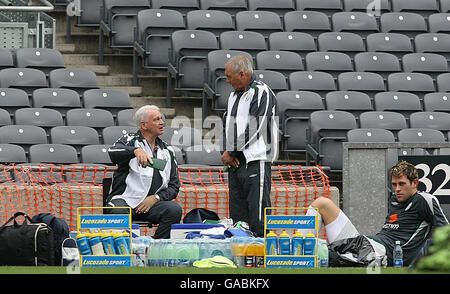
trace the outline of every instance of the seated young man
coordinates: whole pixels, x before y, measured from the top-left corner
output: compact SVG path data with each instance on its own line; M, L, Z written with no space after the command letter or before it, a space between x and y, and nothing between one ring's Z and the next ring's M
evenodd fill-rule
M405 161L401 161L391 169L392 187L395 194L389 200L388 214L385 223L379 232L373 236L366 236L370 239L384 246L375 250L380 254L385 254L389 265L393 265L393 250L395 245L395 241L399 241L403 250L403 262L405 266L410 264L428 237L431 230L449 224L436 197L424 192L418 192L418 172L413 165ZM319 197L311 203L311 207L318 209L319 213L314 209L308 209L307 215L319 215L319 230L323 221L325 227L328 239L330 244L336 241L359 236L360 234L345 214L329 198Z

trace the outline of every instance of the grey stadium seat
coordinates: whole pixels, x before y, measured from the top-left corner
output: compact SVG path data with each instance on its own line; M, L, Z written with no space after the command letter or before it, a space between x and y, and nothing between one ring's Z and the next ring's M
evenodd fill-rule
M379 28L377 22L376 17L365 12L339 12L332 15L332 22L333 30L339 32L350 32L355 33L365 38L368 34L375 33L379 32Z
M255 75L256 79L261 81L268 85L271 90L276 94L281 91L289 90L288 89L288 84L286 78L281 72L272 70L260 70L258 69L253 71L254 75Z
M40 127L31 125L9 125L0 127L0 143L4 143L20 145L27 153L30 146L36 144L44 144L48 142L46 133L44 129Z
M405 117L401 113L389 111L369 111L361 114L359 119L360 127L363 128L380 128L390 130L394 135L397 139L397 134L399 130L407 128L407 122Z
M450 46L450 35L445 33L423 33L425 34L420 34L415 37L414 41L415 47L415 51L419 53L421 52L426 53L434 53L439 54L445 56L449 61L450 57L450 53L448 49Z
M202 141L202 134L198 129L184 126L180 128L181 127L176 127L166 126L164 129L164 133L159 137L164 141L168 143L169 145L178 147L183 150L190 146L199 145Z
M291 0L280 0L276 1L260 0L248 0L248 10L254 10L252 11L261 10L267 10L272 11L276 13L281 17L283 17L287 12L294 11L296 10L295 3Z
M79 109L73 109L69 110L66 114L66 122L67 126L82 126L91 127L97 130L101 135L101 130L106 127L115 125L114 120L112 113L107 110L103 109L96 109L83 108Z
M301 32L308 33L316 39L322 33L327 32L331 32L332 30L330 21L327 15L321 12L317 11L295 11L291 12L287 12L284 17L284 26L286 32Z
M128 109L132 108L129 93L123 90L119 89L107 89L103 88L101 89L92 89L85 91L83 95L84 107L87 108L94 108L103 109L107 110L112 113L115 118L120 110Z
M291 51L299 54L304 61L307 53L313 52L317 50L317 46L314 39L310 34L302 32L276 32L269 35L269 50L276 50Z
M404 115L407 120L411 113L424 110L422 108L421 102L418 96L412 93L406 92L382 92L376 94L374 98L374 106L376 111L393 111L398 112Z
M283 25L281 21L280 16L274 12L270 11L252 11L242 11L237 13L235 18L236 26L236 30L241 31L252 31L261 33L266 39L270 34L270 33L283 31Z
M31 68L8 68L0 71L0 87L5 88L19 88L27 92L28 95L31 96L31 94L35 89L48 87L47 79L45 73L40 70Z
M448 132L450 129L450 114L448 113L437 111L430 112L426 111L422 111L418 112L410 114L410 128L426 128L438 130L444 132Z
M11 117L13 117L17 109L28 107L31 107L29 99L27 94L24 90L20 89L10 88L0 88L0 107L5 110L9 112Z
M418 95L421 100L423 97L426 93L435 92L435 86L433 80L431 76L423 73L408 73L402 72L400 73L393 73L388 76L388 91L399 91L410 92Z
M62 55L59 51L55 49L45 48L21 48L16 51L17 67L26 68L33 68L38 69L44 72L48 76L49 72L54 69L60 68L64 68L64 60Z
M189 12L195 10L199 10L200 6L198 0L151 0L151 4L152 8L161 9L170 9L175 10L180 12L185 16Z
M0 70L7 68L10 68L15 67L13 56L13 55L10 49L4 48L0 48Z
M12 123L11 116L9 112L7 110L0 108L0 126L9 125L13 124Z
M321 97L325 97L326 93L338 90L334 79L332 75L328 73L324 72L316 71L298 71L290 74L289 77L289 90L295 90L312 91L318 93Z
M92 71L88 69L80 68L65 68L63 69L56 69L50 72L49 77L50 87L55 88L66 88L74 90L82 97L85 90L98 88L98 84L96 74Z
M450 26L449 21L450 17L450 13L437 13L429 16L428 20L429 28L429 32L432 33L449 33L450 31Z
M115 142L123 136L129 133L136 133L139 129L135 126L108 126L110 127L105 127L102 131L103 144L113 145Z
M186 16L186 29L193 30L206 30L212 32L218 39L222 32L230 30L235 30L235 25L232 16L228 12L217 10L195 10L193 11L189 11Z
M223 166L221 155L220 151L221 149L219 145L197 145L193 146L185 148L185 164L189 165L193 165L218 166Z
M408 12L391 12L382 14L380 18L380 24L381 32L390 33L401 33L407 35L411 38L420 33L424 33L428 32L427 24L423 16L419 14Z
M79 154L82 147L88 145L96 145L100 144L98 132L94 128L83 126L58 126L50 129L50 135L51 143L56 144L65 144L73 146L77 151Z
M373 72L381 75L385 80L389 74L396 72L401 72L402 68L399 59L394 55L390 53L382 52L363 52L355 55L354 60L355 67L355 71L362 72Z
M436 79L437 89L437 91L442 92L449 92L450 90L450 73L443 73L439 75L438 75Z
M439 0L440 8L442 9L439 11L444 12L450 12L450 1L448 0Z
M267 50L267 46L266 41L264 37L261 33L250 31L228 31L222 33L219 38L220 42L220 49L231 50L241 50L247 52L255 59L257 53L263 51Z
M390 1L388 0L379 0L379 2L375 2L372 0L343 0L344 7L345 11L350 11L369 12L378 17L381 13L391 12L391 8Z
M80 3L80 14L81 15L77 16L77 20L76 25L79 26L87 26L98 27L101 19L101 11L100 9L103 4L103 0L81 0Z
M434 93L429 93L425 95L423 101L424 111L436 111L449 112L450 114L450 94L449 94L445 92L432 92Z
M435 79L439 74L444 73L448 71L447 59L443 56L439 54L431 53L412 53L408 54L405 54L402 59L403 69L404 72L413 72L424 73L430 75Z
M343 11L343 6L341 1L339 0L325 0L321 1L313 0L295 0L296 4L296 9L299 10L311 10L323 12L329 16L337 12Z
M13 144L0 144L0 163L4 164L17 163L26 163L27 159L25 151L21 146Z
M445 142L445 136L441 131L433 129L425 128L409 128L398 131L398 142ZM437 148L402 148L399 150L399 154L404 155L419 155L436 154L439 149Z
M413 52L413 46L410 38L406 35L398 33L375 33L367 36L366 42L367 44L367 52L385 52L393 54L400 58L405 54Z
M32 105L35 107L50 108L58 110L65 117L67 111L71 109L78 108L82 108L80 97L78 93L74 90L61 88L40 88L33 91L32 98Z
M49 134L49 132L52 127L65 125L64 124L63 118L60 112L54 109L46 108L24 108L16 110L15 115L15 123L21 125L32 125L41 127L45 129L47 134Z
M351 91L333 91L335 92L330 92L326 95L325 100L326 110L340 110L349 112L353 114L358 121L359 116L362 112L371 111L373 110L372 102L370 98L367 94L363 92Z
M302 59L300 55L294 52L288 51L265 51L259 52L256 56L256 68L259 70L274 70L283 73L286 77L292 72L297 71L304 70L304 67Z
M410 12L419 14L425 17L427 17L431 14L440 12L438 4L436 0L391 0L392 4L392 12Z
M306 55L306 70L311 71L321 71L329 73L336 78L340 73L345 72L353 71L353 65L351 59L347 54L340 52L311 52Z
M108 149L110 145L86 145L88 146L84 146L81 148L80 157L80 163L95 164L111 165L113 164L110 158L108 153Z
M350 91L361 91L367 93L372 99L376 93L385 91L386 87L382 76L376 73L370 72L345 72L338 75L338 84L339 90Z
M318 50L323 51L333 51L342 52L348 54L352 59L355 54L366 51L364 41L360 35L354 33L348 32L331 32L327 33L322 33L318 38Z
M30 163L42 163L65 164L73 164L79 162L77 152L75 148L69 145L61 144L36 144L31 146L29 151Z
M248 7L247 0L229 0L225 1L221 0L199 0L200 4L200 9L207 10L218 10L225 11L229 13L233 16L235 16L237 12L242 11L248 10Z

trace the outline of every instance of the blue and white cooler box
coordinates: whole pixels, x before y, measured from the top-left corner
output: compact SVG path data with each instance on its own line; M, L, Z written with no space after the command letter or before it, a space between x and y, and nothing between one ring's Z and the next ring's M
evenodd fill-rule
M223 225L219 224L215 224L195 223L188 223L186 224L173 224L171 227L170 238L173 239L186 239L186 236L191 233L197 233L201 235L202 231L214 228L218 228L218 231L223 231L225 229Z

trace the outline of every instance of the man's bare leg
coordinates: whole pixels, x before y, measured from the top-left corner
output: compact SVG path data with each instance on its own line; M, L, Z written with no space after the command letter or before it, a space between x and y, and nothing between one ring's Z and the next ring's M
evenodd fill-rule
M332 222L339 216L340 210L329 198L321 197L319 197L312 202L310 206L314 208L317 208L324 224L325 225L327 225Z

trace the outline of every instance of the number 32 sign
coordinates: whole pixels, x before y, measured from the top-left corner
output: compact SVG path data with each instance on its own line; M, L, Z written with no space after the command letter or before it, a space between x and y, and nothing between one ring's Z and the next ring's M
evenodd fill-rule
M415 165L419 173L419 185L418 190L426 192L436 196L441 204L450 204L450 156L442 155L432 155L428 156L399 156L399 160L405 160Z

